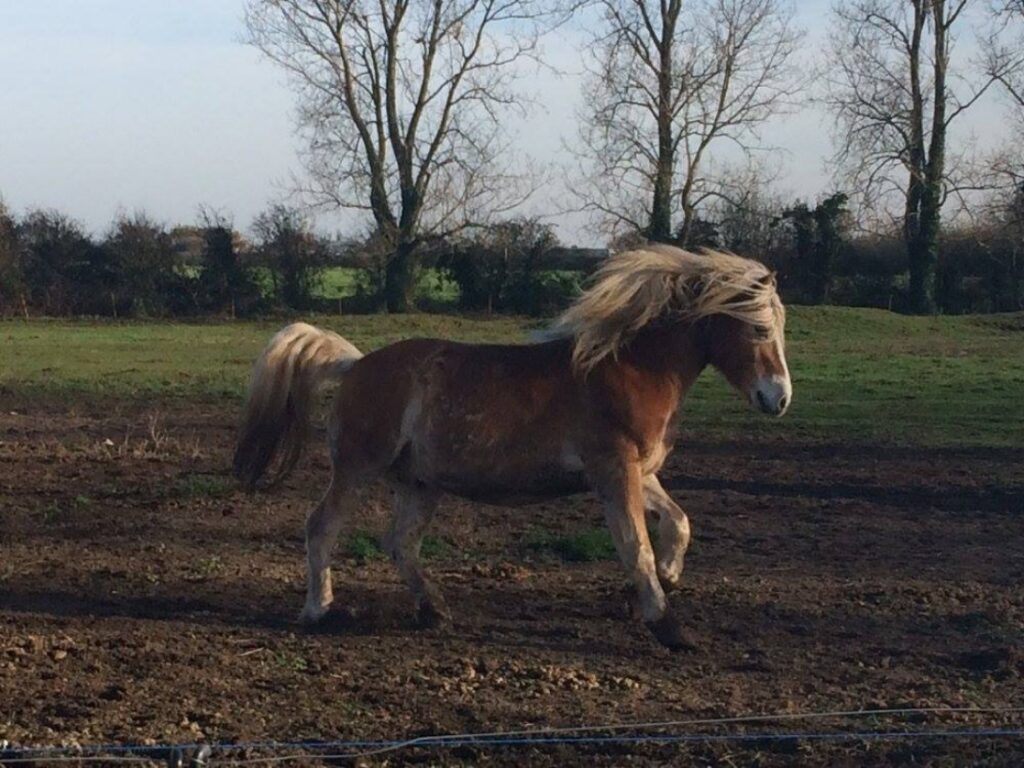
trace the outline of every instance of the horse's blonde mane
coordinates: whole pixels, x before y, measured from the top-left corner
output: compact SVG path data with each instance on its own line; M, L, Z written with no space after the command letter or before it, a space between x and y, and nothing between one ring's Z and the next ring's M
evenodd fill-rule
M614 356L639 331L653 322L668 318L690 321L716 314L728 315L756 326L772 337L781 332L783 313L772 272L761 263L729 253L707 250L692 252L665 245L653 244L614 255L596 272L593 284L558 319L553 328L555 334L574 337L573 364L578 371L587 372L608 356Z

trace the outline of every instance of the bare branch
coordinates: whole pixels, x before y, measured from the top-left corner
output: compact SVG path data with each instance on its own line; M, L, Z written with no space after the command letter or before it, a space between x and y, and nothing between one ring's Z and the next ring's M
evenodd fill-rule
M580 115L580 158L590 180L578 193L585 209L597 212L607 224L637 227L653 239L671 239L679 228L684 242L697 208L718 184L701 175L712 147L729 142L746 154L758 149L756 130L765 120L787 107L800 82L792 61L801 35L792 26L793 9L782 0L702 0L691 3L680 0L597 0L603 23L592 39L585 96L586 112Z
M1000 79L1014 70L1019 52L996 48L993 37L978 42L988 51L983 67L962 63L953 56L956 27L967 23L966 11L975 0L855 0L835 5L828 63L824 66L822 100L837 120L834 134L836 175L854 194L865 215L899 218L910 265L911 304L920 312L934 309L935 266L942 208L947 202L964 204L968 193L981 187L971 163L960 153L951 153L947 147L950 126L981 100Z
M532 189L527 173L514 171L502 132L509 111L521 111L525 103L515 86L524 62L537 59L539 42L545 31L564 21L572 0L247 0L246 15L249 42L290 73L298 95L300 131L307 143L303 158L310 177L305 187L313 204L371 212L380 238L393 244L399 259L411 259L416 243L423 238L482 221L521 202ZM402 263L404 290L409 290L412 270Z

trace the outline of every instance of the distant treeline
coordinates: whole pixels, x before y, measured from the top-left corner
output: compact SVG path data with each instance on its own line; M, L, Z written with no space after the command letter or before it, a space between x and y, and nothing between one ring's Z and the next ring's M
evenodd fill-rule
M714 220L697 219L691 232L690 243L726 249L758 258L777 270L782 297L793 303L880 307L902 312L913 311L909 288L909 263L903 235L898 229L878 234L854 233L846 195L837 192L811 206L803 202L788 205L767 196L752 195L740 204L723 203L716 208ZM1006 312L1024 310L1024 186L1012 196L967 220L946 225L939 234L935 300L939 312L950 314Z
M224 217L211 213L201 214L199 224L167 228L143 214L117 217L101 240L89 236L81 225L58 211L34 210L17 219L0 202L0 315L23 315L139 317L248 316L292 311L369 312L382 310L389 249L372 238L327 238L316 234L299 210L275 205L254 220L251 239L241 236ZM689 240L702 246L724 248L765 261L778 271L783 298L794 303L828 303L904 310L907 306L907 256L897 232L891 237L851 235L845 195L834 195L814 205L750 204L719 208L715 221L698 220ZM563 248L549 225L532 218L518 218L421 244L422 265L458 290L445 292L447 300L421 291L420 304L424 308L545 315L556 312L573 300L608 250ZM940 311L947 313L1015 311L1024 309L1024 189L1008 209L980 224L948 228L941 239L937 299ZM327 300L319 289L328 268L349 267L358 273L350 296ZM637 242L624 240L613 247L629 247Z

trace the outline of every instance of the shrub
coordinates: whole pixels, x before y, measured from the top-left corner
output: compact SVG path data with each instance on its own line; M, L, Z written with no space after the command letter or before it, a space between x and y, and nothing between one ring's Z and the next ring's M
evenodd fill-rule
M202 308L216 312L225 312L232 317L252 314L262 308L262 294L251 266L243 262L236 239L236 234L228 221L219 215L204 212L203 241L197 296Z
M104 263L98 248L85 233L80 224L56 211L36 210L29 213L18 227L18 255L20 271L27 303L47 314L57 315L94 310L102 302L109 306L109 291L112 281L112 276Z
M314 293L321 283L323 271L328 261L327 249L320 239L313 233L309 223L298 210L279 205L274 205L255 219L253 229L258 238L257 253L259 262L268 269L271 279L273 298L277 304L293 309L301 310L310 308L314 302Z
M181 313L189 310L189 276L180 268L172 239L166 229L152 221L143 213L137 213L130 217L122 215L115 221L102 246L112 278L114 299L113 308L115 314L139 316L163 316Z
M0 315L7 315L24 309L24 286L22 278L19 255L18 224L0 199Z
M563 307L580 291L580 278L577 274L547 271L543 269L545 257L558 243L551 226L529 217L509 220L479 231L474 236L457 241L448 247L437 262L444 276L458 286L460 307L467 310L504 311L535 315L548 314Z

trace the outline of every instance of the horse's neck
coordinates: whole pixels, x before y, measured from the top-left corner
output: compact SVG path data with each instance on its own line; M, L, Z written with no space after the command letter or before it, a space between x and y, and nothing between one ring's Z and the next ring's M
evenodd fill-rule
M684 328L663 328L646 330L637 335L614 362L609 362L602 372L599 396L608 412L615 414L615 420L639 446L642 454L651 455L663 446L665 437L685 393L698 377L706 362L695 332Z
M677 390L680 399L694 383L707 364L707 355L700 342L697 328L692 324L681 323L640 331L622 358L651 379L671 383Z

